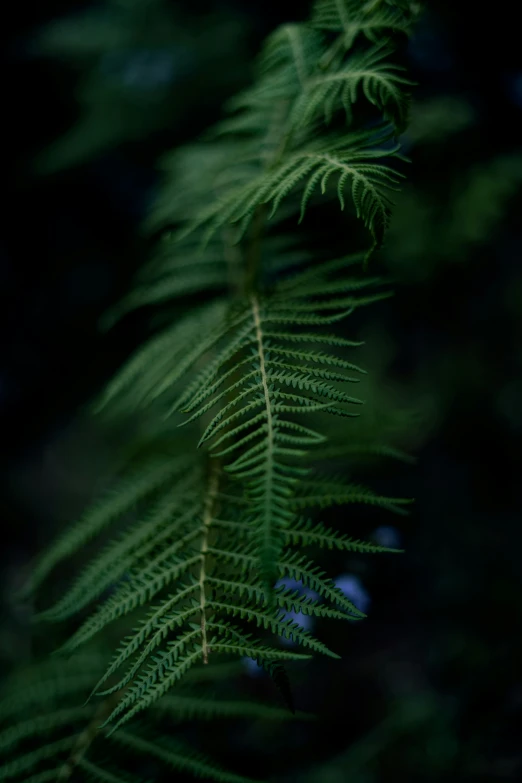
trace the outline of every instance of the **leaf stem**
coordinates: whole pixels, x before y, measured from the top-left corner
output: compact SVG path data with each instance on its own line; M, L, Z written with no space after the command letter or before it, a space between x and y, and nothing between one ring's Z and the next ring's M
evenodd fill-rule
M209 541L209 533L214 515L219 479L220 465L218 460L214 460L211 465L208 491L204 502L203 519L203 533L201 545L199 578L198 583L200 594L200 614L202 657L204 664L208 664L209 649L207 640L206 617L206 594L205 590L207 574L206 571L206 558L208 553Z

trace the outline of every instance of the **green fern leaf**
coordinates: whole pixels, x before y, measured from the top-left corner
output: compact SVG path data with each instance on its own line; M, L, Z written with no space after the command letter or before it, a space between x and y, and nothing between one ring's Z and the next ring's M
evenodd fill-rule
M299 518L296 523L295 527L285 530L284 537L286 542L293 545L309 546L313 545L330 549L362 553L399 553L404 551L364 541L354 540L345 534L340 533L329 528L320 523L314 523L310 520Z
M365 3L360 0L317 0L312 11L311 25L317 29L343 33L343 43L346 49L351 48L358 35L364 35L371 43L376 43L391 32L408 32L411 25L411 13L406 13L398 8L396 2L393 8L381 1Z
M321 508L337 505L353 503L360 503L379 506L401 513L405 513L402 506L411 504L412 500L408 499L381 497L377 495L368 488L352 484L347 484L341 481L333 481L323 477L319 479L308 479L299 495L292 497L289 501L289 505L296 509L310 508L315 506Z
M330 124L335 111L339 108L344 108L348 124L352 123L352 107L356 102L359 89L369 102L378 108L394 125L398 134L404 130L408 120L409 96L404 90L404 86L413 86L413 82L403 76L405 69L387 61L392 51L389 46L380 44L369 50L353 54L342 67L331 72L321 73L311 81L294 106L291 122L296 128L303 124L309 124L317 114L324 113L325 121Z
M274 214L285 197L305 180L305 185L301 197L301 221L314 190L319 185L323 195L330 177L337 177L337 193L340 205L344 209L344 186L351 181L351 192L357 215L371 232L375 245L379 246L388 223L392 202L388 191L397 191L402 175L379 160L397 157L399 145L383 148L390 138L388 129L380 129L373 135L363 132L349 134L325 144L324 140L309 144L305 147L288 155L279 165L251 180L241 188L233 190L229 196L203 210L198 218L185 229L187 234L201 227L205 229L205 241L209 241L215 233L230 223L239 223L239 237L243 234L251 223L255 209L264 204L272 205L270 215Z
M211 418L200 439L200 445L211 441L213 453L228 457L225 470L245 484L252 510L253 527L256 531L261 569L268 589L275 580L274 566L280 553L280 532L292 521L292 515L286 509L295 484L303 474L303 469L291 463L305 455L302 445L312 445L321 439L315 431L295 423L288 414L318 410L342 416L350 414L342 404L358 404L359 400L337 389L331 382L349 382L354 379L347 374L316 367L326 362L325 354L312 351L306 353L308 365L294 364L291 360L281 361L282 354L266 340L264 333L267 323L323 324L338 320L339 316L302 316L293 302L287 300L282 311L277 300L271 305L252 298L248 318L238 319L240 327L236 336L232 336L215 361L194 383L199 392L189 401L194 386L189 388L176 403L173 410L180 408L191 414L187 423L206 414L220 402L229 399ZM356 370L355 366L338 362L338 368Z
M179 459L168 461L162 456L153 460L148 466L143 466L114 492L92 507L77 524L69 528L65 534L44 554L36 564L24 592L33 592L43 581L57 564L79 550L89 541L121 515L134 507L136 503L152 494L179 472L183 462Z
M228 771L202 753L194 751L185 741L167 735L162 728L166 714L178 720L249 717L259 720L288 720L288 711L255 703L201 698L198 688L206 682L209 673L212 677L229 676L232 671L229 664L192 670L188 689L184 686L175 694L155 703L146 726L136 726L130 731L110 733L99 726L113 701L117 703L119 696L82 707L77 707L77 699L91 688L106 660L106 654L76 655L68 661L47 660L30 665L10 678L4 687L2 706L9 703L11 710L0 715L0 779L17 783L38 783L62 781L73 779L100 781L104 783L143 783L143 778L139 773L141 757L156 759L161 768L183 771L212 780L250 783L254 781ZM108 763L108 750L103 741L112 743ZM307 714L297 714L300 719L309 719ZM45 688L37 687L45 681Z

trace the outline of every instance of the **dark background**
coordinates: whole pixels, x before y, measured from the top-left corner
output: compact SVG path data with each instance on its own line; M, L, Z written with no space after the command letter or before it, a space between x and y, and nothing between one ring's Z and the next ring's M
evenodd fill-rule
M522 570L521 566L522 294L520 199L522 176L505 192L501 177L513 175L516 164L481 185L480 210L470 196L469 209L500 212L478 240L444 250L444 239L452 216L451 195L474 167L521 153L522 77L515 3L491 4L480 11L476 4L433 2L407 49L408 65L416 82L415 102L456 95L472 108L473 120L460 132L431 144L411 144L410 187L430 201L431 240L404 252L408 211L390 246L389 262L399 277L395 298L380 309L374 328L394 344L388 370L392 381L428 394L434 412L430 426L411 438L418 464L394 466L388 475L394 494L416 497L415 512L404 522L370 519L366 526L388 525L407 551L404 556L344 563L363 582L372 602L369 619L355 630L335 631L343 662L317 661L296 684L298 706L319 713L313 748L308 724L289 728L286 736L269 734L269 750L245 729L231 738L231 747L247 767L252 753L263 757L259 771L270 775L277 766L285 779L331 783L409 780L513 781L522 777ZM38 157L83 118L85 107L77 97L82 78L92 65L49 56L34 45L41 27L90 4L49 0L43 4L13 4L2 34L3 202L0 238L0 416L2 439L2 640L0 659L6 669L30 646L26 617L10 598L35 550L88 501L107 460L103 435L77 418L82 407L144 337L146 313L136 313L107 335L99 331L99 317L127 289L133 272L146 258L151 246L139 227L160 180L155 163L164 151L192 139L218 118L221 102L249 81L251 60L267 33L281 22L306 18L308 3L258 0L199 3L170 3L194 32L185 49L192 57L167 94L174 110L141 136L117 142L54 171ZM234 47L220 54L220 28L211 11L238 23ZM198 46L198 30L216 30L216 53L211 70ZM252 678L244 686L253 691L267 684Z

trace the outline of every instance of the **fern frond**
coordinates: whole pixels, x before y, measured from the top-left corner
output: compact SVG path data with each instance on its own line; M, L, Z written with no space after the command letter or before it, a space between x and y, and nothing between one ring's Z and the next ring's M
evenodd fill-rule
M383 497L377 495L371 490L365 487L353 484L347 484L341 481L333 481L325 477L314 480L309 478L299 494L288 500L289 504L292 508L299 509L315 507L324 508L335 505L358 503L380 506L400 513L404 513L402 506L410 504L411 500L407 499Z
M361 611L348 599L344 595L326 575L324 571L312 561L305 558L298 552L285 553L279 564L281 576L289 577L305 585L345 611L347 615L347 619L356 620L367 616Z
M167 226L171 229L176 226L194 218L208 199L209 191L214 198L218 199L231 184L236 187L246 181L257 172L258 158L252 156L251 142L241 142L238 138L230 139L185 146L164 156L161 161L161 169L169 176L165 178L165 184L155 201L154 206L145 224L145 228L150 231Z
M62 648L69 655L111 623L139 611L139 619L91 690L91 697L118 698L104 722L115 730L184 682L185 674L214 655L229 654L265 661L269 669L276 661L301 659L308 655L267 646L263 641L264 633L295 642L304 650L339 657L314 636L287 617L289 612L300 612L311 617L351 620L364 616L311 559L304 558L299 550L303 543L316 543L345 550L378 551L377 547L352 542L345 536L294 518L299 507L352 502L373 502L387 506L391 501L339 483L317 495L315 485L292 471L292 465L282 464L281 475L274 480L275 489L288 473L292 479L290 493L284 494L285 483L267 502L273 503L269 519L260 518L255 503L265 504L265 486L255 480L247 483L248 510L234 497L235 480L230 486L217 461L208 475L182 473L178 479L179 498L159 527L151 529L146 518L140 525L150 538L128 537L136 545L121 549L114 560L116 584L111 595L103 600ZM285 498L285 514L281 530L271 529L266 534L276 557L271 565L273 581L292 577L313 589L320 598L306 597L283 585L272 590L259 559L260 524L274 525L281 496ZM104 564L115 545L99 554L60 603L70 609L84 605L77 595L87 589L100 563ZM235 460L235 473L250 472L249 453L243 462ZM301 451L278 445L284 459ZM126 579L119 583L119 560L126 563ZM258 638L243 630L243 624L257 629ZM48 612L46 619L60 619L60 611ZM177 492L169 486L164 492L166 499ZM96 591L90 591L91 603L96 599ZM267 459L260 448L261 460Z
M376 43L391 32L408 32L412 22L412 13L399 8L396 3L391 6L383 2L363 2L359 0L317 0L312 10L311 25L316 29L342 33L344 47L348 49L352 47L358 35L364 35L371 43Z
M202 754L195 751L187 752L185 747L169 738L158 736L154 741L144 738L143 734L120 730L109 735L110 739L127 750L144 755L148 758L155 758L162 762L167 768L171 768L180 772L188 772L198 778L210 779L222 783L253 783L252 779L241 775L237 775L222 768L215 762L211 761Z
M18 776L25 773L29 770L47 760L71 750L75 743L76 739L76 734L43 746L34 751L25 754L6 764L0 766L0 780L7 780Z
M235 189L226 197L209 205L186 229L187 234L203 227L205 242L210 240L215 233L230 223L239 225L238 236L242 236L251 223L255 209L264 204L271 205L270 217L276 212L282 200L299 185L306 184L302 188L300 221L315 189L319 186L324 195L330 177L337 177L337 195L342 210L345 206L344 188L347 183L351 182L351 193L357 216L370 231L375 244L379 246L388 223L392 202L388 191L397 191L402 175L379 160L398 158L399 145L382 148L390 139L389 132L385 127L371 135L366 132L353 132L326 144L323 139L287 155L280 164L252 179L242 187Z
M178 648L172 644L166 651L159 656L146 668L141 676L135 679L107 720L104 725L111 723L110 736L120 736L120 728L140 712L149 707L161 698L175 685L179 683L185 672L203 657L201 646L197 646L183 657L178 658ZM260 656L290 660L297 660L303 656L278 650L253 643L247 638L236 632L239 638L237 642L218 641L224 636L223 631L230 633L236 630L231 625L209 624L209 630L219 632L219 636L210 636L211 648L217 652L249 657Z
M24 592L34 592L58 563L74 554L115 520L125 513L134 508L136 504L149 496L166 484L182 469L183 461L179 459L166 460L164 454L152 460L148 465L142 465L123 483L119 485L118 490L106 496L88 510L82 519L66 531L44 554L36 564Z
M212 137L230 136L240 139L250 139L252 146L252 160L257 159L262 168L268 168L281 154L281 145L288 141L294 129L287 123L288 109L305 88L324 52L322 37L315 31L303 25L287 24L277 29L266 40L258 62L258 78L255 84L229 101L225 108L232 115L219 123L212 133Z
M171 491L167 490L145 518L128 529L106 547L94 562L87 566L65 596L53 607L37 616L41 620L63 621L80 610L94 600L112 585L117 584L136 563L153 557L158 548L164 541L168 542L176 532L175 520L180 534L184 532L187 520L191 520L199 508L196 492L199 488L198 475L194 470L182 475Z
M207 698L194 694L182 695L173 693L167 695L153 705L151 709L159 715L166 714L176 720L189 720L193 719L210 720L227 717L236 718L266 718L272 720L288 721L290 717L288 710L243 700L237 701L221 701L214 698ZM314 717L307 713L298 713L297 717L303 720L310 720Z
M132 291L119 302L104 318L104 322L107 326L118 320L128 312L146 306L160 305L176 301L180 302L185 297L194 295L203 296L223 294L227 292L231 273L227 243L224 233L215 237L204 249L190 237L184 242L175 241L168 233L164 235L157 255L135 278ZM202 309L200 316L206 312Z
M43 715L31 718L26 718L16 724L11 726L0 733L0 753L4 753L24 740L29 738L47 734L55 730L82 721L88 716L89 712L86 707L76 706L50 711Z
M117 400L119 409L126 411L129 397L132 401L132 411L142 408L162 395L165 390L177 383L189 367L208 352L227 329L227 313L228 309L226 300L218 300L189 314L161 333L145 343L108 385L93 406L95 414L107 409L110 404ZM200 339L202 334L206 335L205 340Z
M321 73L311 80L295 104L291 118L292 125L298 127L302 124L308 124L318 115L324 114L325 122L330 123L335 111L339 108L344 109L348 125L352 122L352 107L356 102L359 91L395 126L399 134L407 124L409 105L409 97L404 88L415 84L402 75L406 69L388 61L392 50L387 44L380 44L370 49L355 53L339 68L331 72Z
M253 296L245 318L238 319L240 327L213 361L175 403L173 410L181 409L190 414L187 423L209 413L211 417L200 439L200 445L211 442L211 452L226 459L225 470L245 485L251 507L252 523L257 536L261 568L267 586L274 583L274 568L280 549L280 532L291 522L292 514L288 510L288 501L298 480L307 471L293 463L307 453L302 448L322 441L319 433L293 420L293 414L320 411L340 416L352 415L345 405L361 403L358 399L338 389L335 384L356 381L346 370L358 372L356 366L342 360L330 360L336 369L325 369L323 365L330 363L327 354L310 349L295 354L265 335L266 328L279 323L326 324L346 316L344 311L334 315L303 315L300 308L310 298L297 296L293 299L262 301ZM357 298L352 297L341 304L352 309L357 305ZM322 305L319 299L310 305L319 311ZM219 402L221 407L211 415Z
M239 656L299 659L303 654L283 652L262 644L229 623L228 618L238 618L276 635L296 638L302 646L333 656L327 648L298 626L275 617L267 611L265 595L261 589L250 589L255 601L246 606L239 581L227 564L237 553L238 539L222 531L219 536L221 551L211 544L217 533L213 529L219 469L217 462L210 474L206 491L202 490L202 476L189 469L180 475L172 488L168 487L158 505L160 512L135 525L131 533L110 545L97 556L54 608L42 614L41 619L58 621L98 599L99 587L108 585L109 562L113 563L113 591L86 620L61 649L71 654L109 624L139 610L146 610L133 632L129 634L96 684L91 695L124 694L110 715L110 721L120 716L119 723L126 722L135 714L155 702L196 664L207 661L210 653L233 653ZM280 608L289 607L289 597L281 595ZM251 566L250 586L257 585ZM324 615L324 606L314 611ZM252 532L247 525L245 530L250 538ZM120 580L124 569L126 579ZM330 616L341 616L333 611Z
M329 528L320 523L315 523L308 519L301 518L296 521L295 526L284 531L285 542L293 545L326 547L331 550L336 549L344 551L363 553L399 553L403 550L395 549L364 541L355 540L345 534L340 533Z
M143 783L140 757L155 758L163 769L185 770L196 776L204 775L206 779L252 783L251 779L229 772L203 753L194 751L184 740L167 735L163 729L165 715L182 722L186 719L205 720L217 717L224 719L245 716L260 720L288 720L290 714L285 710L251 702L229 701L214 697L212 701L201 696L198 687L205 682L207 673L220 676L217 665L193 670L188 680L189 688L183 685L177 693L155 703L146 726L135 725L130 731L111 733L100 727L112 701L117 704L119 696L82 707L77 706L78 697L90 690L106 659L105 654L75 656L68 661L44 661L33 664L9 679L3 693L6 702L14 707L9 718L5 714L0 716L0 779L17 783L77 780L110 783ZM83 676L83 666L96 661L99 668L89 670L90 680L88 685ZM48 685L44 692L35 691L30 684L40 682L42 675ZM230 675L230 664L221 667L225 676ZM106 742L112 743L109 763ZM311 717L301 712L297 717L304 720ZM30 702L32 711L27 716L27 707ZM8 720L10 724L7 728L2 725Z

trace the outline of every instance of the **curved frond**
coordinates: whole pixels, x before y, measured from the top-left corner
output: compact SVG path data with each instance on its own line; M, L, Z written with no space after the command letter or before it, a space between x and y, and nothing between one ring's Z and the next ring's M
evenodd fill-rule
M295 104L291 121L296 126L310 123L315 116L323 114L326 122L330 123L335 111L340 108L344 109L348 125L352 120L352 107L356 102L359 93L380 110L394 125L399 133L403 131L407 123L409 106L409 95L404 89L415 84L403 75L405 69L389 61L392 50L387 44L381 45L355 53L341 67L329 72L322 72L309 82L306 89Z
M270 216L276 212L282 200L299 186L301 190L301 220L313 192L319 187L324 195L329 178L337 178L337 193L341 209L345 206L344 187L350 182L352 198L357 215L369 230L377 247L381 244L383 235L389 221L390 208L393 203L389 193L398 189L402 175L380 160L396 158L399 146L383 147L389 140L389 133L385 128L372 135L365 132L355 132L333 140L328 145L324 141L312 143L286 156L283 161L269 170L261 173L239 189L233 189L229 196L208 206L186 230L188 234L198 228L203 228L205 241L210 240L214 234L228 224L239 224L240 236L245 232L252 220L255 210L262 205L271 206Z

